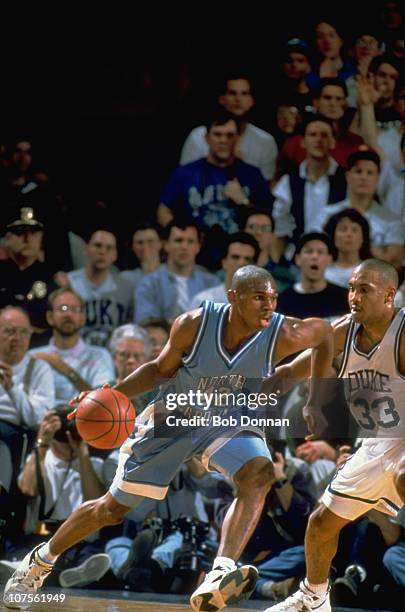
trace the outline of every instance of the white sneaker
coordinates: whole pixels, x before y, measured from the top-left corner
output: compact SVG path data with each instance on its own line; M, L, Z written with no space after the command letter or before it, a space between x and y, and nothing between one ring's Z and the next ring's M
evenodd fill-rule
M301 612L308 612L312 611L321 612L331 612L331 608L329 594L329 589L327 593L320 597L315 594L306 587L303 581L301 581L299 590L282 602L276 604L266 609L264 612L292 612L296 611Z
M59 576L59 582L61 586L66 588L84 586L101 579L111 566L110 558L107 554L101 553L90 556L80 565L76 567L70 568L62 571Z
M46 563L39 558L37 552L45 543L41 543L25 556L11 577L6 584L3 595L3 601L6 607L16 609L27 609L31 605L28 601L28 595L34 595L51 572L53 568L53 564Z
M190 601L191 608L195 612L214 612L220 610L228 605L231 605L243 599L248 598L253 591L258 577L258 570L253 566L245 565L238 568L236 567L232 569L222 568L211 570L206 576L203 582L191 596Z

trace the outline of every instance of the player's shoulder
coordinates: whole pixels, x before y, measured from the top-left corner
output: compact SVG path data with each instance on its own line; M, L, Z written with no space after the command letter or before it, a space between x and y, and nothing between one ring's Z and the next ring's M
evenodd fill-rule
M204 307L200 307L186 312L178 316L173 323L171 331L171 340L182 345L187 345L193 340L200 326L203 316Z

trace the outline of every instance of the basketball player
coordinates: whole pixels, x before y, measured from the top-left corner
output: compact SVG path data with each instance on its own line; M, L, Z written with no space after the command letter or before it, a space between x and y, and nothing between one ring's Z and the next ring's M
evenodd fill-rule
M305 538L307 577L300 585L300 589L286 600L267 609L266 612L305 611L330 612L328 578L331 562L336 552L341 529L373 508L395 517L405 501L405 438L404 434L405 384L405 308L398 310L394 308L394 298L398 284L398 275L391 265L379 260L371 259L363 262L354 270L349 283L349 303L351 313L338 321L334 330L335 355L344 354L339 376L345 378L349 407L359 426L359 436L364 438L362 445L337 472L324 494L320 505L310 517Z
M274 479L271 457L260 429L227 426L190 428L181 424L173 436L158 436L156 403L147 408L138 418L134 432L121 448L118 469L109 492L101 498L84 504L68 518L48 543L38 546L27 555L6 585L4 599L7 607L19 607L13 596L17 593L35 593L50 572L56 559L61 553L93 532L105 526L120 523L127 512L138 505L144 497L164 499L170 483L182 463L192 457L198 457L210 469L221 471L234 479L236 497L226 516L222 529L220 546L212 570L191 598L191 605L194 611L219 610L253 591L258 571L250 565L237 568L235 561L239 558L253 531L261 514L264 501ZM177 393L199 388L210 391L226 388L230 391L241 392L249 380L260 383L273 372L274 365L287 356L313 346L312 377L326 376L330 369L333 349L332 327L326 322L316 318L303 321L282 316L274 311L277 297L273 277L264 269L250 265L240 268L235 274L228 295L230 304L205 302L202 308L183 314L175 320L168 342L158 358L140 367L115 387L129 397L157 387L162 379L172 378ZM193 414L194 406L188 405L182 409L183 421ZM237 405L224 410L238 411Z

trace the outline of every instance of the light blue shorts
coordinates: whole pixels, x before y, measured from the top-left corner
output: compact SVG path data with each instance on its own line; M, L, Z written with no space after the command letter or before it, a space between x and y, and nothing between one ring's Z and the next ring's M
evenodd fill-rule
M142 414L142 423L138 422L135 436L127 439L120 449L119 460L115 477L109 491L120 504L133 507L139 504L139 497L146 497L160 500L165 498L170 483L184 462L194 457L198 458L208 470L221 472L232 478L248 461L258 457L262 457L271 461L271 456L261 431L245 431L239 428L221 427L208 427L197 431L177 429L171 438L157 436L153 420L153 407L149 406Z

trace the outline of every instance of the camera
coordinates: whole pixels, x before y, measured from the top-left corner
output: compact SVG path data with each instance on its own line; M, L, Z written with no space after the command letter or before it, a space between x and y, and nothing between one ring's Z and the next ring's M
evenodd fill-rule
M67 435L67 431L69 431L74 439L80 441L81 437L76 427L74 420L68 420L68 414L72 411L72 407L61 404L54 407L54 410L57 414L61 420L62 425L60 429L55 432L54 436L54 440L67 443L69 442Z

